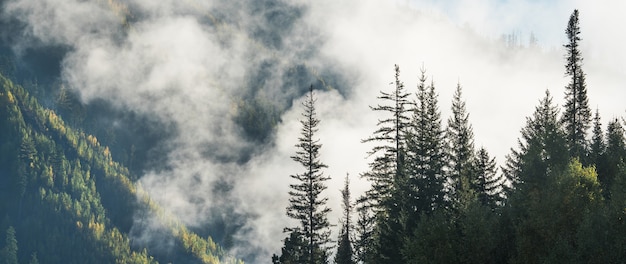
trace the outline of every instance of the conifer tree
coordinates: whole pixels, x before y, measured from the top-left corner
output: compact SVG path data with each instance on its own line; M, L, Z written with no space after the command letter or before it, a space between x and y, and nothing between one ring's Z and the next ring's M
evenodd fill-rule
M6 232L6 236L5 245L1 252L0 257L2 261L0 263L5 264L18 264L18 256L17 258L18 247L17 240L15 234L15 230L11 225Z
M448 124L446 133L446 137L448 144L447 148L448 170L448 181L450 185L449 198L453 204L453 208L456 204L466 201L461 201L461 197L466 196L472 191L469 183L473 182L475 178L473 166L474 162L474 141L473 130L469 122L469 114L466 110L465 103L462 99L462 88L459 82L453 96L452 107L452 115L448 120Z
M350 264L354 263L354 253L352 245L352 215L353 207L350 194L349 183L349 175L346 175L344 186L344 190L341 190L342 198L343 216L343 220L341 229L338 240L337 251L335 258L335 263L340 264Z
M362 176L369 180L372 184L372 189L367 192L367 196L378 210L387 205L395 181L404 171L405 147L405 136L406 130L409 125L408 109L405 107L411 104L408 99L409 94L404 91L404 84L399 80L400 71L399 66L395 64L395 88L393 92L389 93L381 91L378 98L387 104L371 107L372 110L386 113L390 116L378 121L378 127L373 136L361 141L364 143L379 143L379 145L374 146L368 154L370 156L378 154L370 164L370 171L365 172Z
M366 192L366 196L374 207L376 222L373 240L373 251L369 253L376 258L375 262L397 263L401 261L400 249L402 242L402 228L400 220L401 213L407 203L405 194L407 193L406 154L406 131L409 125L409 119L407 106L411 104L408 99L409 94L404 91L404 84L399 80L400 71L399 66L395 64L395 90L390 93L382 92L378 98L387 104L372 107L372 111L380 111L390 115L384 119L378 121L378 128L372 136L361 142L379 143L367 155L377 155L370 164L370 170L362 175L371 182L372 188Z
M604 139L604 135L602 129L602 125L600 116L598 108L596 111L594 118L591 144L590 146L589 161L593 164L595 164L598 169L602 166L601 161L602 157L604 154L606 147Z
M612 186L615 180L615 177L620 174L620 171L626 167L626 143L624 129L617 118L608 123L607 132L607 145L604 160L605 164L599 174L599 180L603 188L605 196L610 199L611 195L609 191L613 190Z
M503 189L503 177L497 174L497 171L495 159L490 157L486 149L481 147L477 152L474 166L476 171L476 180L473 184L476 191L478 200L481 205L494 209L503 198L501 193Z
M307 263L326 263L328 254L328 245L330 242L330 236L329 223L326 215L331 211L326 205L328 198L321 196L322 192L328 187L323 183L331 178L324 175L322 169L328 167L320 159L319 151L322 146L315 137L315 133L318 131L317 127L320 121L316 118L315 101L313 87L311 86L307 97L303 104L305 109L303 114L304 120L300 121L302 125L301 136L297 145L296 155L291 157L295 161L301 164L306 169L303 173L290 176L298 182L294 184L290 184L291 191L289 191L289 205L287 208L287 215L292 218L300 221L300 226L295 228L286 228L286 231L292 232L296 231L302 234L302 239L306 242L306 250L303 255Z
M354 253L357 263L374 263L374 245L373 241L374 237L375 216L371 212L372 206L367 204L369 200L365 199L358 199L356 210L358 212L358 216L354 231L355 231L354 249Z
M558 120L558 109L552 102L552 97L546 89L546 95L540 102L532 116L527 118L525 127L521 131L521 137L518 141L518 150L512 149L511 154L507 155L507 160L505 165L502 169L505 176L514 189L518 191L525 186L529 185L535 188L542 184L550 171L562 171L568 162L569 158L565 144L565 134L562 129L561 123ZM507 193L508 198L511 193Z
M443 207L444 199L444 177L445 155L444 151L445 147L444 132L441 126L441 121L437 97L434 82L431 81L430 85L426 87L426 82L425 69L421 69L421 75L419 81L417 95L417 101L413 110L413 115L409 132L407 139L407 170L411 181L413 210L412 214L416 216L423 213L429 214L439 207ZM413 227L416 223L416 219L412 219L407 225ZM412 230L407 230L411 234Z
M566 31L565 30L569 42L563 46L566 48L566 75L571 79L566 87L565 100L565 110L562 117L566 134L567 146L568 146L570 155L581 159L585 158L587 145L586 136L587 131L590 125L591 117L591 111L588 105L588 102L585 79L585 74L582 69L582 63L583 59L579 48L580 36L579 15L578 10L575 10L570 17Z
M281 249L281 253L280 257L274 254L272 257L272 264L294 264L307 263L308 259L306 254L308 246L307 242L303 238L299 230L295 230L290 232L289 237L285 238L284 245Z

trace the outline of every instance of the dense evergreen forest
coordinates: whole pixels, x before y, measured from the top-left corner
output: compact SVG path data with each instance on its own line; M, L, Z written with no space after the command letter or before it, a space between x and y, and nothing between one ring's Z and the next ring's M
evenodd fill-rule
M198 214L209 214L191 226L187 215L176 215L142 185L141 178L152 172L176 173L170 158L185 127L172 118L124 105L124 99L93 98L86 101L77 87L70 88L62 72L81 45L65 39L40 40L22 49L15 49L30 23L2 12L0 40L0 264L35 263L244 263L423 263L621 263L626 257L626 122L623 116L601 121L601 105L594 110L588 104L578 9L571 14L565 31L568 43L564 45L565 105L553 103L554 94L546 91L521 129L518 143L499 165L488 149L474 144L474 133L460 82L454 87L438 87L424 65L417 74L417 87L405 87L400 66L380 65L378 74L393 76L392 89L382 90L370 110L383 117L368 137L353 139L373 147L363 155L370 163L366 171L347 171L341 191L329 187L330 180L344 175L329 175L329 162L322 153L326 139L317 134L326 121L318 116L319 94L331 90L345 97L353 96L352 82L331 59L318 61L322 37L307 31L307 42L290 38L307 12L307 6L287 1L251 1L237 14L226 1L219 1L206 12L193 0L180 6L183 17L195 16L205 31L215 35L220 48L243 43L252 47L244 56L249 66L243 76L235 75L244 84L217 84L229 78L210 80L228 99L228 110L190 121L216 122L199 128L204 135L216 132L201 130L215 125L245 143L220 146L225 135L216 136L218 142L206 142L199 163L228 164L208 168L226 171L219 174L205 197L189 196L199 204L214 198L215 206ZM274 175L273 183L288 186L285 213L294 225L281 226L283 233L271 234L277 241L244 241L251 238L263 240L250 225L259 212L236 208L247 204L232 197L237 183L229 165L245 167L256 157L276 145L276 129L291 108L301 110L300 129L292 157L279 163L296 163L301 171L288 175ZM109 1L83 1L108 12L103 24L93 23L78 35L103 34L121 50L135 43L131 41L157 16L139 2ZM444 121L439 104L441 89L454 90L449 118ZM372 187L361 196L352 192L352 179L365 179ZM340 192L340 219L332 219L330 192ZM271 259L253 245L281 243ZM228 119L235 126L225 128L215 119ZM163 92L172 97L176 81ZM194 174L191 183L201 183L202 174ZM236 61L226 48L217 51ZM17 1L0 0L2 8ZM229 74L228 69L218 69L216 75ZM186 111L196 115L193 103ZM292 103L302 96L302 105ZM240 89L229 95L228 88ZM299 46L294 52L287 45ZM241 18L250 15L253 22Z
M209 238L202 238L182 225L179 220L155 204L142 188L132 181L128 169L113 160L109 148L100 144L96 137L71 128L54 111L45 108L21 86L15 85L4 76L0 76L1 86L0 95L1 119L0 185L1 189L0 210L2 217L0 225L6 232L6 239L2 244L1 259L7 263L149 263L179 261L190 263L239 263ZM129 240L134 214L153 214L158 221L163 237L175 245L171 251L164 254L160 251L152 252L151 247L138 248Z
M369 170L361 175L371 183L371 189L356 199L351 198L348 176L342 194L344 211L339 235L335 241L329 237L325 191L324 157L320 155L323 139L315 137L320 121L315 115L315 97L312 89L303 105L302 130L294 160L302 165L304 173L290 176L298 181L291 188L287 215L301 224L285 228L286 237L280 254L272 257L272 263L619 263L626 259L626 147L623 118L612 118L605 130L597 108L594 117L588 103L587 90L580 46L579 11L573 10L565 31L568 41L565 45L565 73L570 82L565 88L565 104L562 108L554 104L552 95L547 91L526 121L517 144L511 151L500 170L486 149L475 147L473 131L462 95L462 85L458 84L452 100L452 114L444 126L438 104L438 95L434 82L428 80L426 70L422 68L417 90L411 91L401 82L399 65L395 65L395 90L380 92L380 104L370 109L385 113L372 135L362 141L376 144L367 155L373 157ZM330 258L332 248L336 248L334 260Z

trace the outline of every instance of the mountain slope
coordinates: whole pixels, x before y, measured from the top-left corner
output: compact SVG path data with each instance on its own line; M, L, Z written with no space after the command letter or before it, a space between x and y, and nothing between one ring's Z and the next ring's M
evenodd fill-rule
M127 169L114 161L108 147L101 145L95 137L71 128L53 111L42 107L25 89L12 83L9 79L0 75L0 229L2 236L9 227L14 227L19 249L17 253L20 260L25 263L32 254L36 254L42 263L151 263L158 262L213 263L234 263L241 262L229 256L209 238L203 240L150 200L146 193L129 179ZM138 215L149 215L156 219L173 245L166 251L131 240L129 234L133 227L133 218Z

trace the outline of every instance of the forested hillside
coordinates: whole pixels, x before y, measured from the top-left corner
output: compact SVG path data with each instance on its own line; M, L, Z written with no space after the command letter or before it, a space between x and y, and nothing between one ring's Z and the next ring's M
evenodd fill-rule
M618 44L626 41L622 3L599 4L582 1L484 1L477 4L466 1L292 0L0 0L0 264L9 263L462 263L622 263L626 256L626 118L624 99L626 51Z
M188 230L177 218L156 205L142 189L129 179L128 169L113 160L109 147L101 145L95 137L69 127L54 111L44 108L22 87L14 84L4 76L0 76L1 138L0 175L1 187L0 212L2 216L0 226L6 233L6 240L2 245L2 258L12 263L31 263L39 261L43 263L154 263L159 262L214 263L238 263L236 259L229 256L209 238L205 239ZM136 214L155 214L165 238L175 245L171 251L165 253L134 244L128 238Z

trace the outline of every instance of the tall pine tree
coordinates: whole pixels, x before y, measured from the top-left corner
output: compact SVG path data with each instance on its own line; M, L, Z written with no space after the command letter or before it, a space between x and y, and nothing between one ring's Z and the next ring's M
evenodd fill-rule
M499 205L503 198L502 191L503 193L503 177L497 174L497 171L495 159L490 157L486 149L481 147L477 152L474 167L476 171L476 178L473 184L474 188L476 191L478 200L481 205L486 206L492 209Z
M462 88L459 82L453 96L452 107L452 115L448 120L447 132L446 137L448 144L447 148L448 166L448 183L450 184L449 197L454 207L459 206L459 203L466 203L465 199L473 191L470 184L475 178L473 166L474 162L474 139L473 130L469 121L469 114L466 109L465 103L462 99Z
M515 191L522 190L528 192L528 189L536 189L542 187L545 179L551 171L563 171L568 164L569 158L565 144L565 135L561 124L558 120L558 109L552 102L552 97L546 89L546 95L540 102L539 106L536 107L532 117L527 117L526 125L521 131L521 137L518 141L518 150L512 149L511 154L507 155L507 160L505 165L502 169L506 178ZM510 197L510 193L507 193L507 197Z
M603 161L604 161L604 165L599 172L599 180L603 188L604 194L606 198L611 198L611 192L614 188L612 187L616 177L620 174L622 170L626 169L626 142L624 129L617 118L608 123L607 132L607 146Z
M366 192L366 196L374 207L376 222L373 239L374 245L371 255L377 258L374 262L389 263L399 263L401 259L400 250L402 242L400 216L402 209L406 204L407 181L406 168L406 131L409 126L409 111L407 107L411 104L408 98L409 94L404 91L404 84L399 80L400 72L399 66L395 64L395 89L391 93L381 92L379 97L385 104L372 107L372 111L379 111L388 115L385 119L379 120L377 129L372 136L361 142L378 143L367 155L377 155L370 164L370 170L362 175L371 182L372 188Z
M595 113L593 125L591 145L590 144L589 161L593 164L595 164L598 169L602 166L602 160L606 147L604 139L604 135L602 129L602 125L600 115L597 108Z
M566 87L565 100L565 110L562 117L566 134L567 145L571 156L582 159L586 158L587 148L586 134L591 122L591 111L588 105L588 102L585 79L585 74L582 69L582 63L583 59L579 47L580 37L579 14L578 10L574 10L569 20L567 28L565 32L569 42L563 46L566 48L566 75L571 79Z
M301 136L297 145L296 155L291 157L295 161L301 164L306 169L303 173L290 176L298 182L294 184L290 184L291 191L289 191L289 205L287 208L287 215L292 218L300 221L300 226L295 228L286 228L286 231L301 233L303 239L306 243L305 251L302 255L306 263L326 263L328 255L328 245L330 242L330 236L329 223L326 215L331 211L326 205L328 198L321 196L322 192L328 187L323 183L331 178L324 175L322 169L327 167L319 158L321 145L315 135L319 121L316 116L313 87L311 86L307 97L303 104L305 109L303 114L304 120L300 121L302 125Z
M414 217L421 214L429 214L439 207L444 207L444 188L445 146L444 132L441 126L441 116L438 106L437 94L435 90L435 86L432 80L429 86L426 85L425 69L422 69L417 89L417 101L413 110L413 115L407 141L407 169L413 190L412 203L414 208L412 213ZM412 227L417 221L417 219L412 219L406 224ZM408 230L411 235L413 230Z
M343 215L342 224L338 240L337 248L337 252L335 258L335 263L340 264L350 264L355 263L353 258L354 253L352 243L352 216L353 206L352 204L349 186L349 175L346 175L344 186L344 190L341 190L342 198Z

